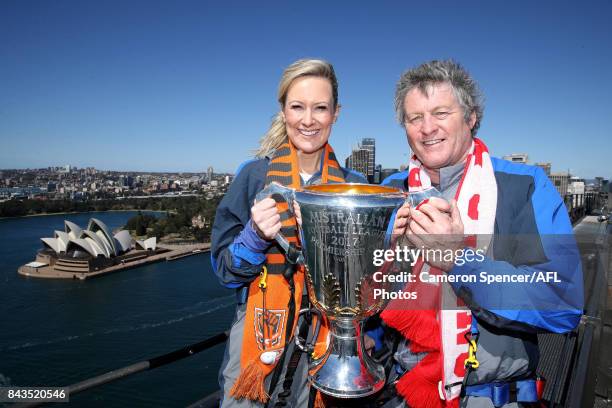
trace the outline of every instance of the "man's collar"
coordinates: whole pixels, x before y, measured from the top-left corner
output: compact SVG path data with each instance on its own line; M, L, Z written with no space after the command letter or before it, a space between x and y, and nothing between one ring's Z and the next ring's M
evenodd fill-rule
M465 164L466 163L462 162L457 164L445 167L439 169L439 183L435 186L441 191L445 190L454 184L459 182L463 174Z

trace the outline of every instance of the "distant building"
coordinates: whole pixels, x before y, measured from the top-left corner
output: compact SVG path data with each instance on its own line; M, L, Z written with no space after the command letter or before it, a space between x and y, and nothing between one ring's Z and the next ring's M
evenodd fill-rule
M503 155L503 159L506 160L516 163L527 164L528 160L528 155L526 154L513 154L504 156Z
M564 173L551 173L549 177L550 179L561 196L564 197L568 192L568 187L570 176L568 172Z
M594 178L595 182L595 188L599 191L604 191L608 183L608 180L603 177L599 176L598 176Z
M375 166L374 177L374 181L372 181L376 184L380 184L382 181L381 175L382 167L380 164Z
M345 166L346 168L354 170L364 175L367 175L368 169L369 151L365 149L359 148L353 150L350 156L346 158Z
M213 167L211 166L209 166L207 170L207 181L209 184L212 180L213 174Z
M191 221L192 225L192 227L201 229L205 227L207 224L205 216L204 218L201 214L197 214L199 215L192 217Z
M369 152L367 164L367 173L364 173L368 179L370 183L374 182L375 164L375 154L376 150L375 145L375 139L371 138L363 138L361 144L361 148L366 150Z
M535 163L535 166L542 168L545 171L546 175L550 177L551 169L551 163Z
M60 278L77 278L84 279L89 273L113 266L145 258L156 253L157 241L155 236L144 241L134 241L127 230L122 230L113 235L108 227L100 220L91 218L86 229L83 229L79 226L67 220L64 221L64 231L56 230L53 237L41 238L44 247L37 253L36 260L20 267L18 271L21 275Z
M121 175L119 178L118 183L120 187L132 187L134 180L132 176L130 175Z
M352 169L361 173L367 178L370 183L375 182L375 139L371 138L364 138L346 159L345 167Z
M131 248L132 239L128 231L122 230L112 236L110 229L104 223L99 220L93 218L89 221L87 229L83 230L77 225L69 221L65 220L65 231L55 231L55 236L52 238L41 238L46 247L52 249L56 254L65 253L71 258L87 257L94 257L102 256L106 258L117 256L127 251ZM70 251L72 247L75 251Z
M401 170L399 170L395 168L387 168L381 170L381 176L380 174L381 180L381 182L385 180L385 178L386 178L400 171Z
M584 204L585 184L585 180L581 179L577 177L570 177L568 185L568 192L567 190L568 195L572 195L572 208L580 207Z

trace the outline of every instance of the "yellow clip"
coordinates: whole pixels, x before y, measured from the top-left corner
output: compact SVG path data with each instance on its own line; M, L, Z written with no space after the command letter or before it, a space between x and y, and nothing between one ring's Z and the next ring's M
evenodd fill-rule
M468 357L465 361L464 364L466 367L469 366L473 369L475 369L479 367L479 362L476 358L477 345L475 340L470 340L469 343L469 352Z
M260 274L260 281L258 286L262 289L266 289L267 285L267 270L266 266L263 266L262 271Z

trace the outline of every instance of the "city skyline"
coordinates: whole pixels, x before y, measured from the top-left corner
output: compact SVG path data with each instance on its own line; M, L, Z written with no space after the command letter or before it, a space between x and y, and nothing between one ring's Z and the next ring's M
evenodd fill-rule
M62 163L82 167L92 166L111 171L174 172L205 172L209 166L222 173L234 173L252 154L278 108L275 93L283 68L300 57L322 57L333 63L339 77L341 112L330 139L339 158L346 159L358 139L376 138L376 161L384 168L397 168L408 162L409 150L403 130L394 119L393 90L401 72L426 60L453 58L465 66L478 81L486 98L485 113L479 134L495 157L526 152L532 163L550 162L554 172L565 171L587 179L597 176L610 177L607 97L612 91L605 67L612 65L612 29L607 21L612 5L600 0L578 7L569 2L523 2L504 4L443 2L435 6L397 2L345 6L339 3L288 4L275 1L260 5L238 2L234 6L190 1L174 4L160 1L100 2L26 2L11 1L0 4L0 88L0 167L4 169L44 168Z
M153 170L141 169L135 170L99 168L86 164L81 167L68 164L60 165L55 164L47 166L39 167L7 168L0 168L0 172L9 171L17 171L57 169L68 168L82 170L92 169L99 172L127 173L158 174L199 174L206 175L211 173L211 169L213 174L226 174L235 175L237 171L222 171L214 172L213 166L208 166L204 169L186 171L180 170ZM512 156L522 156L529 157L528 153L513 153L509 154L500 155L501 159L517 162L523 164L538 166L539 165L547 165L551 166L550 170L546 173L563 173L571 176L589 180L599 177L606 179L612 179L612 177L608 177L600 175L596 175L584 177L584 176L572 173L569 169L562 169L555 167L553 162L547 161L536 162L529 159L525 160L515 160ZM354 170L360 170L347 164L356 151L365 150L362 144L364 140L372 141L376 142L376 138L364 138L356 144L351 147L351 151L343 161L346 168L350 168ZM381 166L381 169L399 169L406 163L401 163L396 166L383 166L374 159L374 167Z

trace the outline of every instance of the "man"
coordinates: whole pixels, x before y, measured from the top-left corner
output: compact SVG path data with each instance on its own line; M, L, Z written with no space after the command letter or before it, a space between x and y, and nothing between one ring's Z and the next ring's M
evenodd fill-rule
M521 406L538 400L534 378L538 357L537 332L563 333L571 330L579 323L583 302L582 275L579 257L564 203L540 168L512 163L491 157L484 142L475 137L483 116L483 108L477 84L460 65L452 61L432 61L405 72L397 85L395 105L399 121L404 128L413 154L408 170L388 177L383 183L409 191L416 191L432 186L440 191L444 199L432 198L415 207L404 206L397 213L393 228L394 236L405 236L411 245L433 256L422 256L411 271L418 276L446 276L449 283L418 282L411 285L421 298L436 299L434 308L392 302L382 314L387 334L396 333L404 338L395 354L397 370L401 375L396 385L398 396L389 406L431 407L464 406L472 408ZM483 271L490 281L481 282Z

